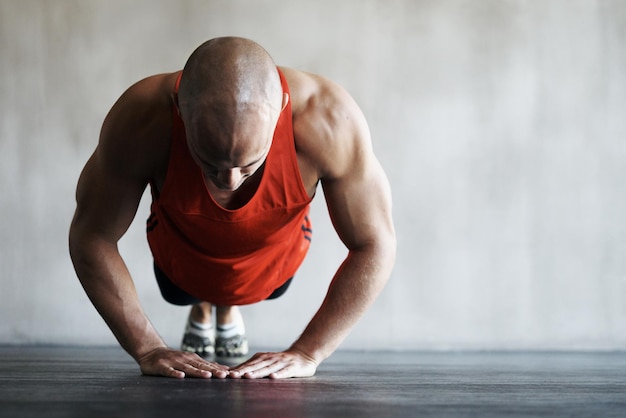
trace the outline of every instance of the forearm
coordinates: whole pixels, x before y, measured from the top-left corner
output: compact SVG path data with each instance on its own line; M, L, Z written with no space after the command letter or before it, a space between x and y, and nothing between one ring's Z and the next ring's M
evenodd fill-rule
M121 345L131 356L137 360L152 350L166 345L147 318L141 306L133 283L130 274L115 245L93 237L89 239L74 231L70 236L70 251L76 272L86 293Z
M331 355L348 334L351 329L374 301L386 283L390 275L394 261L395 253L394 245L386 247L381 246L359 251L351 251L346 259L342 264L332 281L325 299L321 306L302 334L291 348L300 352L314 360L318 364Z

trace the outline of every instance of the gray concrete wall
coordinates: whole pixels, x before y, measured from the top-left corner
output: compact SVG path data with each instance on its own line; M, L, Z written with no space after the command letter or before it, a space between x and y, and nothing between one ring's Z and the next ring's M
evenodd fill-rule
M552 348L599 349L626 348L626 13L625 0L413 0L173 1L0 0L0 343L50 343L109 344L115 341L79 286L67 253L67 231L74 207L73 191L81 168L96 144L100 125L108 109L127 86L146 75L180 69L190 52L202 41L219 35L238 35L253 38L270 50L278 63L325 75L344 85L359 102L370 122L375 149L391 180L399 245L397 265L387 289L345 342L343 348ZM280 299L244 308L250 337L254 346L286 346L297 336L320 303L332 275L345 254L326 217L322 199L314 207L315 236L312 251L288 293ZM142 229L149 205L146 195L134 225L120 244L148 314L169 343L178 344L187 310L162 302L150 270L151 259Z

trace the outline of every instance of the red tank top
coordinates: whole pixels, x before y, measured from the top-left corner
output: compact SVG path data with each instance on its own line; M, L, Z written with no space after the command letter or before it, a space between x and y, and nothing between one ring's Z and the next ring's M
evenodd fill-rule
M306 254L310 243L309 205L311 201L302 182L297 161L292 123L291 105L290 101L280 115L258 188L250 200L241 208L234 210L225 209L215 202L206 187L201 169L194 162L187 147L184 125L175 110L173 116L174 122L167 174L160 193L152 183L152 212L147 224L147 238L156 263L172 282L196 298L219 305L229 306L249 304L263 300L295 274ZM288 84L279 70L283 90L288 93Z

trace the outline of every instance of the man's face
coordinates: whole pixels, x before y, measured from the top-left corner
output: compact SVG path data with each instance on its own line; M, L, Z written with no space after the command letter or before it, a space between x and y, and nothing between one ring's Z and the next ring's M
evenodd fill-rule
M223 160L213 159L209 156L204 156L200 153L192 153L193 158L200 167L206 180L211 181L218 189L226 191L235 191L250 177L256 173L263 165L269 152L271 141L271 137L266 149L259 155L255 153L247 153L237 158L230 160Z
M188 117L182 116L185 123L188 146L193 159L201 169L206 180L214 184L218 189L226 191L235 191L249 178L255 174L263 165L269 152L277 119L268 109L249 109L237 118L232 118L225 115L218 116L215 112L192 112Z

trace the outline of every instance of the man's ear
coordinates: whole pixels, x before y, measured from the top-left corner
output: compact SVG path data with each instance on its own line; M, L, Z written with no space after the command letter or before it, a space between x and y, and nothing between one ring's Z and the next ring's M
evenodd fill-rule
M178 97L178 93L177 92L173 92L171 95L172 100L177 112L180 117L181 115L180 110Z
M290 98L288 93L284 92L283 95L283 100L282 102L281 113L283 109L284 110L288 103Z

